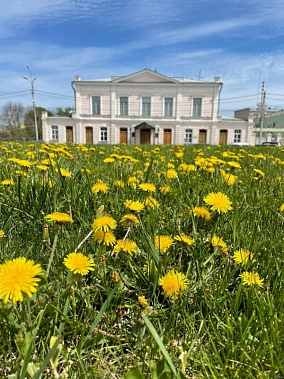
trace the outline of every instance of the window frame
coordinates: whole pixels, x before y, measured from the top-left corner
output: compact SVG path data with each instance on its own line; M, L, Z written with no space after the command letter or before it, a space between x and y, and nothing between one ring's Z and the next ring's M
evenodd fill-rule
M107 142L108 139L106 138L108 138L107 127L100 127L100 142Z
M187 143L192 143L193 129L188 128L186 129L185 130L185 135L184 142Z
M242 132L242 130L240 129L234 129L234 143L238 143L241 142Z
M173 113L174 101L173 97L165 97L164 100L164 116L167 117L173 117ZM170 102L167 101L170 100Z
M92 115L101 115L101 96L95 95L96 96L92 96L91 99L92 111ZM95 109L94 104L98 104L97 107L99 109ZM95 97L97 99L99 99L99 101L94 101Z
M54 141L58 141L59 137L59 134L58 125L52 125L51 128L51 140ZM58 136L56 137L58 138L54 138L54 135Z
M129 115L129 102L128 97L124 96L120 96L119 99L119 105L120 115L127 116ZM126 99L126 101L122 101L122 99ZM124 108L125 106L125 110Z
M192 101L192 117L201 117L202 115L202 98L200 97L194 97ZM198 105L196 102L197 100L199 103Z
M141 116L143 116L147 117L151 116L151 97L149 96L143 96L141 100ZM146 108L145 110L144 105L146 106L147 104L149 107L149 109ZM150 100L146 102L145 99L149 99ZM147 110L147 112L144 111Z

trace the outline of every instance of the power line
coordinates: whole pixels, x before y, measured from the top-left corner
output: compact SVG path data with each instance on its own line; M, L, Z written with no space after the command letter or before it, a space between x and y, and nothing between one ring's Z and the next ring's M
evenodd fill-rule
M266 93L269 95L277 96L284 97L284 94L280 94Z
M49 92L37 90L34 92L38 92L36 93L41 94L49 96L63 97L66 98L73 99L73 96L66 95L62 94L60 94Z
M15 92L5 93L0 94L1 99L3 97L11 96L15 95L15 96L20 94L24 94L25 93L30 92L30 90L27 90L23 91L19 91Z
M245 95L236 97L224 98L222 99L221 97L221 101L235 99L239 99L243 98L254 97L258 95L256 94L252 94L250 95Z

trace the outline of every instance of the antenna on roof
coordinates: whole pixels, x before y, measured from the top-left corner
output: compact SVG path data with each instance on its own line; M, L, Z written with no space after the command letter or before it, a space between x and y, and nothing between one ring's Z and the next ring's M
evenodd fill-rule
M201 74L202 71L200 70L199 69L198 80L201 80L202 77Z

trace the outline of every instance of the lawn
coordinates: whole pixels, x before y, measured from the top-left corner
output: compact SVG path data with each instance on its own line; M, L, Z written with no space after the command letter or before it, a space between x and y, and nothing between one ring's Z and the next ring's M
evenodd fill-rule
M283 308L284 147L188 146L138 146L31 144L8 142L0 145L0 378L125 378L130 379L163 378L283 378Z

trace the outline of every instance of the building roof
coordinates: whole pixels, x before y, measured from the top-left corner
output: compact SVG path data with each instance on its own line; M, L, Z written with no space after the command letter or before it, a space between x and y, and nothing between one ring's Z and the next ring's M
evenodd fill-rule
M214 84L212 83L221 84L219 77L215 77L213 81L205 81L196 79L192 79L181 77L173 77L165 75L160 73L155 69L154 71L150 69L146 68L145 69L123 76L112 76L108 78L101 79L85 80L81 82L90 82L94 83L95 82L118 83L131 82L135 82L139 83L139 77L143 77L145 83L149 82L150 83L156 82L161 83L195 83ZM78 76L75 77L75 82L80 82L81 78Z

